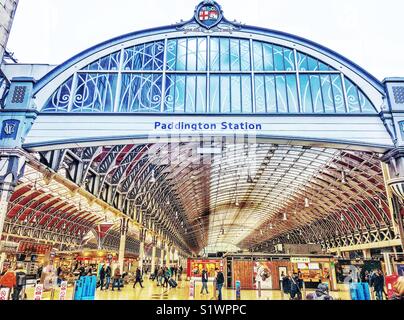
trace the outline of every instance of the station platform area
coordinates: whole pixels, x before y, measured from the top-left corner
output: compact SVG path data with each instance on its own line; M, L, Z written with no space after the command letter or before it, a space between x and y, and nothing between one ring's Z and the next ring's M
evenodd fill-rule
M196 283L195 293L195 297L190 297L190 281L178 281L178 288L164 288L156 286L156 282L146 279L143 283L144 289L138 285L134 289L132 283L126 285L119 292L116 288L113 292L111 289L102 291L98 288L96 292L95 300L179 300L191 300L204 301L215 300L213 290L213 283L209 283L209 294L200 294L201 287L201 283ZM241 295L241 300L289 300L288 296L282 294L280 290L262 290L260 297L257 290L242 290ZM350 300L350 297L347 286L341 285L338 292L335 291L330 293L333 298L337 300ZM232 301L236 301L236 290L223 288L223 300ZM34 286L26 288L27 300L34 300ZM73 292L73 287L69 287L66 296L66 300L72 300ZM51 292L43 292L43 300L52 300L51 296ZM59 300L59 288L55 290L53 300ZM315 291L307 290L306 295Z

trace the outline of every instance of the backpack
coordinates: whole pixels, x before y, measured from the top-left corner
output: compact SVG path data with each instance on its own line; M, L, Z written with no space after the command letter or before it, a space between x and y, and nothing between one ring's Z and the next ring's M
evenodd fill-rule
M19 287L25 287L26 285L26 274L23 272L16 272L16 286Z

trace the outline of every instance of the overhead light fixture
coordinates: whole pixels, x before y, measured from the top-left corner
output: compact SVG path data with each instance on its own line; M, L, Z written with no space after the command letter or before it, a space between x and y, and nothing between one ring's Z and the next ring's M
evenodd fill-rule
M225 230L223 229L221 229L221 235L224 235L225 234Z
M304 235L303 234L302 230L300 230L299 233L300 236Z
M238 207L240 205L238 199L238 197L236 197L236 200L235 205Z
M379 209L383 209L383 206L382 201L379 197Z
M290 235L288 233L287 238L289 241L290 239Z
M273 228L273 224L271 223L269 227L271 231Z
M260 230L261 237L263 234L263 230Z
M27 225L28 221L27 217L26 217L23 222L24 222L25 225L26 223Z
M286 211L283 215L283 221L287 221L288 219Z
M305 207L308 208L310 207L310 202L308 198L305 198Z
M178 219L178 212L176 210L175 215L176 219Z
M37 223L37 219L35 215L32 221L34 224Z
M62 228L65 230L66 228L66 223L64 223Z
M342 184L345 184L343 185L347 184L346 175L345 171L342 171L341 173L342 177L342 181L341 179Z
M156 181L155 175L155 171L153 168L152 172L152 176L150 180L148 181L151 183L155 183Z
M343 214L341 212L341 217L340 219L343 223L345 220L345 218Z
M251 177L251 172L250 171L248 172L247 183L251 184L254 183L252 176Z
M170 200L168 198L167 203L167 205L170 205Z

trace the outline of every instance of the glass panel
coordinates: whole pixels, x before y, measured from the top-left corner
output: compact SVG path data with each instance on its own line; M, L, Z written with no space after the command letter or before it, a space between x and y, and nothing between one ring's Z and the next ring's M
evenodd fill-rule
M241 71L249 71L251 70L251 66L250 47L250 41L248 40L240 40L240 44L241 60Z
M71 93L72 87L73 77L70 77L65 83L60 86L58 90L54 93L46 104L42 111L45 112L67 112L70 98L71 98L72 92Z
M273 46L274 54L275 71L284 71L285 69L284 63L283 48L278 46Z
M210 64L211 71L219 71L220 67L220 60L219 43L219 39L217 38L211 38L210 49Z
M211 76L210 79L210 112L213 113L220 113L220 96L219 91L220 85L219 76Z
M299 71L307 71L308 69L308 65L307 56L304 54L300 52L297 52L297 56L298 66Z
M357 87L349 80L345 77L345 86L347 94L348 106L348 113L356 113L360 112L360 104L359 100Z
M185 39L180 39L178 40L177 53L177 57L176 70L179 71L184 71L186 70L187 56L187 40Z
M257 71L262 71L264 70L263 53L262 43L257 41L254 41L253 44L253 48L254 66L254 70Z
M186 107L185 112L190 113L194 113L196 109L196 77L194 76L187 76L186 83Z
M169 75L167 76L166 77L166 84L165 103L165 109L164 107L165 112L170 112L170 113L174 112L175 94L176 75Z
M164 60L164 56L165 46L164 41L159 41L154 44L153 51L153 70L163 70Z
M176 76L175 93L175 112L178 112L183 113L185 110L185 76L179 75Z
M263 50L264 66L264 70L267 71L274 71L273 50L273 49L272 45L265 43L263 43Z
M368 98L364 95L362 91L358 90L360 104L361 106L362 112L367 113L376 113L376 111L374 107Z
M295 69L295 60L294 51L290 49L285 48L284 50L285 68L286 71L294 71Z
M206 71L207 69L207 39L205 38L198 38L198 71Z
M325 108L325 112L328 113L335 113L334 102L332 88L331 84L330 75L322 75L320 77L322 89L323 100Z
M176 69L176 65L177 47L177 40L168 40L167 47L167 70L172 71Z
M252 99L252 90L251 77L246 75L241 76L242 84L242 112L245 113L251 113L253 112Z
M322 71L328 71L332 70L329 66L319 61L319 70Z
M288 107L286 89L286 85L285 76L276 76L276 84L277 96L277 100L278 112L281 113L287 113L288 111Z
M114 70L118 70L119 68L120 63L121 51L119 51L114 53L100 59L99 59L91 64L82 69L83 70L95 70L93 71L109 70L113 71Z
M319 67L318 64L318 60L315 59L311 57L308 57L308 70L311 71L318 71Z
M206 85L207 77L205 76L197 76L197 93L196 112L199 113L206 113L206 100L207 90Z
M342 83L341 76L339 75L331 75L332 84L332 88L334 97L334 103L336 108L336 112L339 113L346 113L346 111L344 95L342 87Z
M270 113L276 113L277 111L276 89L275 86L275 77L271 75L272 76L265 76L266 99L267 107L267 112Z
M188 39L188 53L187 70L190 71L196 71L197 69L197 51L197 39L195 38L192 38Z
M220 38L220 70L223 71L229 71L230 69L230 42L228 38Z
M321 86L320 81L320 77L316 75L310 75L310 79L312 95L314 110L315 113L324 113L323 103Z
M294 75L288 75L286 76L287 86L288 97L289 111L291 113L298 113L299 111L298 95L297 88L297 83L296 76Z
M300 75L301 97L302 114L303 113L313 113L313 108L311 91L309 77L308 75Z
M229 76L222 76L220 79L220 86L221 106L221 112L224 113L229 113L231 112L230 107L230 81Z
M117 75L115 74L108 75L104 74L77 74L77 87L73 97L72 112L112 112L114 108L114 104L116 91Z
M235 39L231 39L230 42L230 52L231 56L230 58L231 70L234 71L240 71L240 45L239 40Z
M256 75L255 78L255 90L256 108L256 112L259 113L265 113L266 111L266 106L265 85L265 80L264 76L260 75Z
M231 112L234 113L241 113L242 108L241 105L241 85L240 76L232 76L231 79Z

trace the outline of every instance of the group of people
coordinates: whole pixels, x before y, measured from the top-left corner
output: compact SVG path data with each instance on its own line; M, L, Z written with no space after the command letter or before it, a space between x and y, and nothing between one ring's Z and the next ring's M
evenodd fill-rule
M0 278L0 288L9 288L10 290L12 300L22 300L26 299L25 289L26 287L26 272L22 264L17 264L15 269L11 268L6 271Z
M287 275L282 274L282 289L285 295L289 295L291 300L303 300L303 287L304 283L301 272L299 271L297 272L291 272ZM325 283L320 283L314 293L311 293L306 296L306 300L333 300L333 297L329 293L329 286Z
M385 278L383 272L379 269L380 270L375 270L371 272L370 272L366 270L363 275L361 280L363 281L361 282L367 282L374 290L376 297L377 300L384 300L383 296L384 294L387 298L387 294L385 291Z
M181 279L181 277L183 270L182 266L176 267L178 266L173 266L169 267L165 266L160 266L155 269L153 273L150 277L151 280L157 282L157 286L161 286L167 288L168 288L170 279L179 280Z

